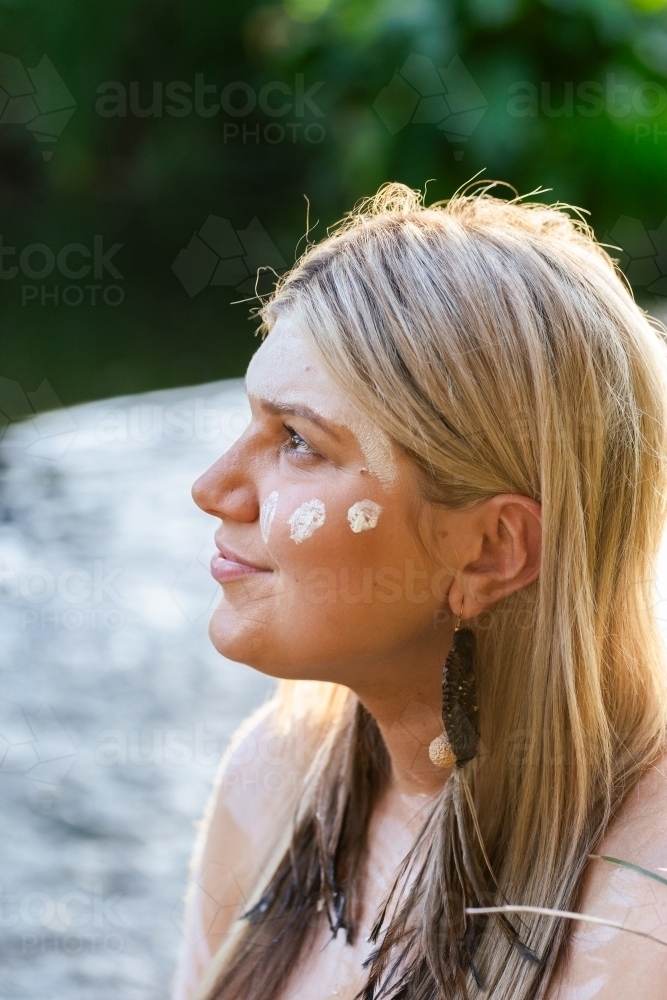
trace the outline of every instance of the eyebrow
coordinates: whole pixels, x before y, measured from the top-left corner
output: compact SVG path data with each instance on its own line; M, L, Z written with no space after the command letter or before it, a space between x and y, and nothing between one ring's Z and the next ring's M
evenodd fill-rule
M305 418L313 422L334 439L339 440L339 435L333 430L332 425L313 409L303 404L280 403L263 399L259 399L260 407L273 415L287 414L291 414Z

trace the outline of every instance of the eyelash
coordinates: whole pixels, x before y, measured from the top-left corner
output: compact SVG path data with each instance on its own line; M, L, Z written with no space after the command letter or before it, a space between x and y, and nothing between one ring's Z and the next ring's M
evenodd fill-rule
M318 454L304 438L290 426L285 424L284 426L289 435L289 441L282 446L282 451L287 454L316 455ZM292 446L296 438L300 444L304 444L307 450L300 450Z

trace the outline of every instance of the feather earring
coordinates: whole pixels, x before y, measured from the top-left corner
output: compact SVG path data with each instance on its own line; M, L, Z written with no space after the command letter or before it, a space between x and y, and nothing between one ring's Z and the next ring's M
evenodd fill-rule
M451 648L444 662L442 685L442 713L444 733L430 744L429 757L439 767L456 767L452 778L451 807L448 813L447 831L455 858L454 870L465 901L464 908L485 905L494 905L492 893L488 892L484 872L469 843L469 834L474 831L485 866L498 891L502 893L486 853L470 790L462 767L477 755L479 743L476 679L474 668L475 636L468 626L461 627L461 616L456 623ZM465 933L454 947L458 967L462 975L470 968L479 988L482 983L474 961L475 941L483 928L464 914ZM527 961L538 962L537 956L524 944L512 923L501 915L499 927L509 942ZM464 815L466 807L472 823L471 831Z
M475 637L470 627L462 627L458 617L450 650L444 662L442 684L442 714L444 733L430 743L429 754L433 764L454 769L443 787L443 810L435 815L439 823L434 845L443 856L445 868L439 885L422 881L429 867L425 863L416 880L417 891L424 896L424 912L439 925L437 943L433 945L429 957L419 957L419 941L424 929L415 922L408 902L398 907L381 944L363 964L370 969L368 981L360 996L361 1000L376 1000L377 996L403 998L409 995L468 997L467 983L470 974L479 990L486 989L476 954L488 923L485 917L468 912L477 908L498 906L498 896L508 902L495 874L485 847L465 764L477 756L480 737L477 726L478 710L474 665ZM495 913L496 926L505 939L528 962L539 963L540 959L521 938L518 931L504 913ZM371 933L369 941L376 944L384 924L390 902L400 890L401 880L408 870L406 859Z
M476 680L474 670L474 634L468 626L461 627L461 617L456 622L451 648L444 662L442 682L442 714L444 733L432 741L429 747L429 757L436 766L447 768L455 764L459 767L476 756L478 747Z

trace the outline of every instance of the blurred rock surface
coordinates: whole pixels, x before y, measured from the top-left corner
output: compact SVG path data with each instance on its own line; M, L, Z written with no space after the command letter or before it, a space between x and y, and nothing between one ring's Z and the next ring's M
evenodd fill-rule
M150 1000L167 996L181 939L182 900L195 828L230 733L270 691L274 682L246 667L223 659L208 642L207 622L220 590L207 572L216 522L196 508L190 496L191 483L242 431L250 414L241 384L230 381L56 409L9 425L0 446L2 521L0 525L0 819L2 850L0 854L0 995L7 1000ZM16 402L22 389L5 381L0 388Z

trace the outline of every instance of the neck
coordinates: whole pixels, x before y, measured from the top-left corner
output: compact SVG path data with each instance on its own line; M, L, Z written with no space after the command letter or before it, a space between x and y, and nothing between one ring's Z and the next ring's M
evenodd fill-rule
M451 646L453 631L451 627L443 632L439 631L425 643L419 643L415 650L402 650L394 662L383 661L381 669L365 672L366 684L353 687L363 705L375 718L390 756L392 770L391 789L400 796L420 796L438 794L451 773L451 769L443 769L433 764L429 757L429 743L444 732L441 713L442 693L442 672L444 659ZM368 683L369 676L377 679L376 683Z

